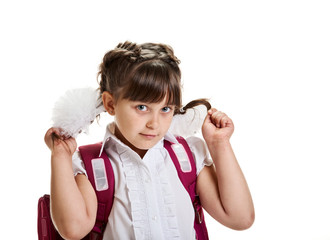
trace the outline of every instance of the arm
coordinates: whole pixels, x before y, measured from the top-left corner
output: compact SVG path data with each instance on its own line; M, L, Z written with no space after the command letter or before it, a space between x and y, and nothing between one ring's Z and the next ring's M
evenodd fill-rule
M232 229L241 230L249 228L253 224L254 218L254 208L250 192L247 183L241 170L229 141L234 129L233 123L227 115L214 109L209 111L202 128L202 132L215 166L205 167L200 173L197 180L197 193L200 197L202 205L209 214L219 222Z
M97 199L93 188L85 175L77 175L75 178L72 168L72 156L77 147L75 139L69 137L68 139L55 137L55 135L59 135L58 129L50 128L45 135L45 142L52 152L51 157L51 213L53 222L60 234L67 239L81 239L90 232L94 225L96 217L97 205Z

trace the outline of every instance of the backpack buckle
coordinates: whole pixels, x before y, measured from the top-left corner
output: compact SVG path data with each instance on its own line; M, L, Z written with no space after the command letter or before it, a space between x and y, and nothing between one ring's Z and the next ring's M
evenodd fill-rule
M200 202L199 196L197 195L195 195L195 198L193 204L195 212L195 221L199 224L201 224L204 220L204 216L202 208Z
M104 235L97 232L92 232L94 231L90 232L88 236L88 240L102 240L103 236Z

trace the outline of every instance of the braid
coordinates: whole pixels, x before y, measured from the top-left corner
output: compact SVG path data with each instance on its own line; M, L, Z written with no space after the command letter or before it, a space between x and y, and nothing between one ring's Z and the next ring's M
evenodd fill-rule
M118 44L116 48L106 53L99 68L98 77L100 77L99 83L101 95L105 90L114 95L115 99L125 98L134 101L158 102L167 96L169 99L169 103L175 105L175 114L184 114L187 109L203 104L209 109L212 107L206 99L200 99L192 101L182 108L181 97L181 72L179 68L180 60L174 55L174 51L169 45L157 43L150 43L138 44L127 41L126 42Z
M180 64L180 60L175 56L173 50L170 46L163 44L146 43L141 45L142 50L141 51L141 59L142 61L154 59L154 60L158 59L169 64L173 67L178 68L178 64Z
M141 52L141 48L135 43L134 43L127 41L123 43L119 43L115 49L114 48L113 52L124 57L128 57L128 58L131 62L135 62L139 57Z

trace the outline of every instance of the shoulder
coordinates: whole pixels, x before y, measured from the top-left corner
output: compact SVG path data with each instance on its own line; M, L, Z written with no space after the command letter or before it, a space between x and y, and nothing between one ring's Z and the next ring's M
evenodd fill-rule
M189 136L191 137L185 138L185 139L191 150L194 154L201 154L206 155L208 154L208 150L206 144L204 140L198 137L194 136Z
M169 132L165 135L165 140L166 140L173 143L178 142L179 139L184 139L185 141L188 145L191 151L195 154L201 153L202 154L207 155L208 153L207 147L206 144L202 138L195 136L184 137L179 135L175 135Z
M192 136L185 139L190 148L192 152L195 159L197 171L197 176L204 167L205 166L209 166L213 164L213 162L211 158L206 144L204 140L200 138L195 136Z
M191 146L205 145L205 143L203 139L199 137L195 136L190 136L186 138L185 139L190 147Z
M72 166L75 177L78 174L83 174L87 176L87 175L84 164L82 160L80 152L78 150L76 151L75 152L72 157Z

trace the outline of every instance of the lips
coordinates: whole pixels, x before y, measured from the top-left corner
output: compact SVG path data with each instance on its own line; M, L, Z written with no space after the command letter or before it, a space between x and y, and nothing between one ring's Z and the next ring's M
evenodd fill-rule
M151 139L155 138L157 135L155 134L145 134L141 133L139 134L146 138Z

